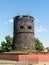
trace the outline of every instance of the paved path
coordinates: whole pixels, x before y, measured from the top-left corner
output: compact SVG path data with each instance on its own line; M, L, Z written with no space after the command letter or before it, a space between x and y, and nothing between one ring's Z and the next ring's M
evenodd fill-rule
M38 63L40 64L36 64L34 63L35 64L31 63L22 63L24 62L20 63L22 62L10 61L4 60L0 60L0 65L45 65L43 64L42 64ZM45 64L48 65L49 65L49 64Z
M17 65L15 63L17 62L15 61L10 61L4 60L0 60L0 65Z

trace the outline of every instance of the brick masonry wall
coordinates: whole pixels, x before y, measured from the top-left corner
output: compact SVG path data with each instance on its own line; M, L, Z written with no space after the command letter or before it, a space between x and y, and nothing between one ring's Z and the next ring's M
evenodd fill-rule
M12 54L0 54L0 60L11 60L21 62L49 62L49 54L44 54L46 55L42 54L30 54L24 55L26 54L22 55Z
M4 53L0 54L0 60L11 60L18 61L18 55L14 54L2 54Z
M30 54L28 55L19 55L19 61L22 62L49 62L49 54L44 54L46 55L42 54Z

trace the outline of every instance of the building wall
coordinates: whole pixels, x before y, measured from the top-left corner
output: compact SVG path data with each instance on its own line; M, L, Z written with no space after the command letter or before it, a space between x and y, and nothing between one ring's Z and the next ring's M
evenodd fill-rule
M36 63L44 62L42 63L46 62L49 62L49 54L44 54L46 55L42 54L29 54L27 55L19 55L19 62L38 62Z
M13 45L13 49L16 50L35 50L34 35L34 18L30 16L26 16L25 15L21 16L15 16L14 19L14 36L13 40L14 38L13 42L14 40Z
M12 54L7 53L9 54L2 54L4 53L0 54L0 59L3 60L11 60L19 62L31 62L36 63L34 62L39 63L49 63L49 54L44 54L46 55L42 54L26 54L22 55Z
M9 54L11 53L8 54L0 53L0 60L11 60L18 61L18 55L14 54Z

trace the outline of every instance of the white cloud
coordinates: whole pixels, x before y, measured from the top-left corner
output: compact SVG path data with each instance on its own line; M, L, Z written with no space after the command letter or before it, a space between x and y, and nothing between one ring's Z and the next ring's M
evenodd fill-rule
M43 45L46 47L49 47L49 42L47 42Z
M37 18L36 17L35 22L39 22L41 21Z
M13 19L11 19L10 18L9 23L13 23Z
M46 28L42 27L44 26L40 26L37 30L37 32L42 32L46 31Z

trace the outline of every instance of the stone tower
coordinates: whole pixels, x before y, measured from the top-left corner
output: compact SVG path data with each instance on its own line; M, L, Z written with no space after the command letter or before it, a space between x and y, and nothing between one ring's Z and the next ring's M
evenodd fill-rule
M13 43L13 50L35 50L34 36L34 17L26 15L21 15L23 16L15 16L14 19L14 30Z

